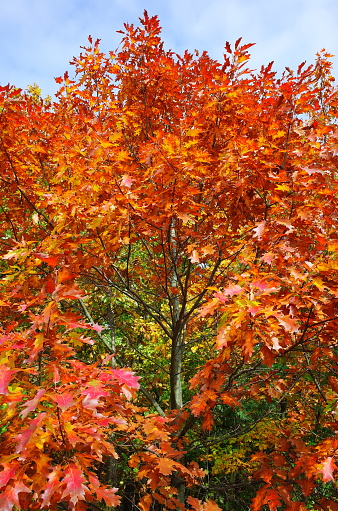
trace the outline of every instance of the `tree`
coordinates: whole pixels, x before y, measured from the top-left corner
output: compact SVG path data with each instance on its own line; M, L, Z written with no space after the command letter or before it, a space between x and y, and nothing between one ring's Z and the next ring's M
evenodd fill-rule
M336 320L337 276L337 218L336 139L337 95L328 54L321 51L314 66L300 65L296 73L287 70L280 79L272 69L272 63L255 73L247 69L249 44L227 45L223 64L211 59L206 53L180 56L164 49L158 19L145 14L138 29L126 24L120 51L106 56L93 40L73 62L76 78L57 78L61 85L55 104L9 86L1 88L1 308L0 383L2 424L1 497L2 509L96 509L114 505L126 510L137 504L140 509L240 509L269 510L337 509L334 479L338 444L336 412L338 385Z

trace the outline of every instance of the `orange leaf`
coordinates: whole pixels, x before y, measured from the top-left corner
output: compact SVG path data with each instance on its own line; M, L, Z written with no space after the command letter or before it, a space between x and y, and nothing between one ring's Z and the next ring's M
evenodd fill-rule
M203 507L203 511L222 511L220 507L214 501L210 499L207 499Z
M299 326L296 321L295 319L291 318L288 316L279 316L281 317L277 317L279 323L283 326L286 331L290 331L292 333L298 332L299 330Z
M58 256L49 256L45 254L39 253L35 253L37 254L34 254L36 258L48 264L49 266L54 267L58 264L60 257Z
M338 394L338 379L332 376L329 376L328 381L329 384L334 392Z
M221 396L220 396L223 403L234 408L237 406L241 406L241 403L235 398L229 394L227 393L222 393Z
M168 475L172 473L175 469L175 462L168 458L159 458L157 461L157 466L161 474L166 475Z
M139 502L138 505L141 510L142 511L150 511L150 508L152 501L153 500L151 495L147 494L148 495L143 496Z

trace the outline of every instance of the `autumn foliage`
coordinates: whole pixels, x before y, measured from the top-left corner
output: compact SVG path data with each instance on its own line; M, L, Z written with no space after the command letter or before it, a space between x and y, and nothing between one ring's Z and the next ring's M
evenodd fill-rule
M0 273L0 510L103 510L112 506L122 510L268 510L272 511L337 510L338 394L338 220L337 205L338 99L328 54L322 51L312 67L304 64L277 77L272 63L258 71L249 70L249 44L226 45L223 63L211 59L207 53L178 55L163 48L158 19L144 14L139 29L126 24L120 49L105 56L93 40L72 63L75 75L56 78L60 86L55 102L43 100L33 88L25 92L10 86L0 87Z

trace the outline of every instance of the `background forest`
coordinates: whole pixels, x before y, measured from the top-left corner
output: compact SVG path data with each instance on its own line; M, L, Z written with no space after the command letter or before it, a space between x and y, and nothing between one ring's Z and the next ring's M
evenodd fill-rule
M337 511L338 389L337 302L338 294L337 135L338 98L328 53L320 52L314 66L302 65L278 77L271 64L254 73L250 69L248 44L226 45L223 63L211 59L207 53L178 55L164 49L158 19L145 13L138 28L125 24L120 50L103 55L98 41L91 41L73 61L74 75L60 77L56 102L41 98L37 86L25 92L10 86L0 87L0 249L1 253L0 310L0 507L3 511L26 510L159 510L235 511L240 510Z

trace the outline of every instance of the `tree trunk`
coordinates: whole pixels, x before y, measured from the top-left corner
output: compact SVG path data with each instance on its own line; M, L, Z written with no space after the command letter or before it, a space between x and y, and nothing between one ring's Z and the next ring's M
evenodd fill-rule
M182 380L181 376L182 370L182 362L184 347L184 338L180 321L180 309L177 262L177 238L175 226L175 219L173 218L171 222L169 237L170 237L170 253L172 265L171 267L170 284L173 291L172 296L171 310L172 318L172 341L170 367L170 409L179 409L183 407L182 390Z
M181 378L182 368L182 361L184 346L183 334L178 334L172 341L171 359L170 368L170 409L178 409L182 408L183 404L182 393L182 382Z
M172 219L169 236L170 236L172 271L170 278L170 285L173 290L171 303L172 323L172 338L170 366L170 410L180 409L183 407L182 384L182 363L184 348L184 326L182 322L181 306L179 298L179 287L177 261L177 241L175 225L175 219ZM178 492L177 496L179 501L185 503L185 481L175 472L172 476L172 485L176 488Z

